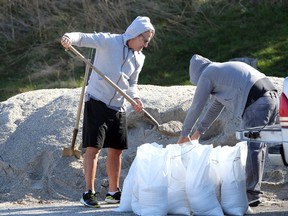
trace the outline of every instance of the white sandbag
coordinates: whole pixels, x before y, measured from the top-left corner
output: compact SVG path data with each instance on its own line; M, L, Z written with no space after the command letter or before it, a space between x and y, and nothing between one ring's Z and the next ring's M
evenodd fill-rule
M217 200L213 178L210 172L210 154L213 147L212 145L199 145L190 152L190 159L189 164L187 168L186 181L186 191L189 203L194 215L219 216L224 216L222 209L218 200Z
M213 182L213 183L215 190L216 196L219 203L221 200L221 184L222 182L220 168L220 159L219 157L222 150L221 146L216 146L218 147L212 148L210 155L210 171L211 179Z
M181 153L183 145L173 144L171 144L166 146L167 149L169 154L168 159L170 159L170 165L168 171L168 214L179 215L190 215L191 212L188 200L186 194L186 190L185 186L186 180L186 169L183 164L181 158Z
M139 202L141 210L141 216L166 216L167 214L168 200L168 189L166 184L166 186L162 186L158 185L159 186L143 187L139 187Z
M168 201L168 172L169 160L167 160L167 149L156 143L150 144L144 144L138 147L137 152L137 178L138 186L139 204L141 208L141 216L152 216L150 215L158 216L167 215Z
M132 203L133 187L135 185L137 185L136 178L137 161L137 157L135 157L131 165L128 173L124 180L121 195L120 204L118 208L114 209L114 211L119 212L132 212L132 208L131 203ZM137 190L136 188L135 190ZM135 206L135 203L134 204Z
M137 181L137 179L135 183L135 184L131 186L132 188L132 192L131 207L133 212L137 215L141 215L141 207L139 201L139 185ZM137 174L136 175L137 177Z
M238 216L244 216L248 208L248 202L245 189L246 187L246 181L234 181L234 182L227 183L229 182L224 182L222 183L221 192L221 205L225 214L229 215Z
M190 152L191 152L193 148L198 147L196 146L200 145L198 141L194 140L192 141L191 141L181 144L181 159L183 166L184 164L185 169L187 169L191 156L190 158Z
M247 142L240 142L236 146L230 147L232 146L226 146L222 147L221 155L220 168L222 178L221 193L221 205L225 214L241 216L245 214L248 208L248 202L246 192L246 180L245 169L247 153Z

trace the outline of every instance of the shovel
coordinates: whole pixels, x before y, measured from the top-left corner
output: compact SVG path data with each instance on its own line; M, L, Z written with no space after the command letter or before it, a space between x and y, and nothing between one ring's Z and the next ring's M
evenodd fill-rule
M82 158L81 157L81 152L80 150L76 150L75 147L76 138L78 133L79 127L79 123L82 109L84 93L85 92L85 88L88 78L89 72L89 68L90 68L86 63L85 73L81 91L79 103L78 107L76 120L75 125L73 132L72 142L70 147L69 148L65 148L64 147L62 156L66 157L70 156L74 156L78 159Z
M106 81L118 92L133 106L137 104L134 99L133 99L120 88L111 80L94 66L91 62L87 59L72 46L71 45L68 49L71 51L84 62L99 75ZM145 109L142 109L142 110L144 114L156 127L159 131L161 133L165 135L172 136L178 136L180 133L170 129L171 123L169 124L160 125L157 121L157 120L152 117Z

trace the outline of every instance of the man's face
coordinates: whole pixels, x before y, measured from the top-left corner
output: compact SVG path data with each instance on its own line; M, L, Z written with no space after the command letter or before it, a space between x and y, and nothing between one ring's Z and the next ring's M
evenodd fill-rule
M129 48L133 49L133 51L141 51L144 49L142 48L147 48L149 43L151 40L153 36L153 33L148 31L147 31L128 41L128 44Z

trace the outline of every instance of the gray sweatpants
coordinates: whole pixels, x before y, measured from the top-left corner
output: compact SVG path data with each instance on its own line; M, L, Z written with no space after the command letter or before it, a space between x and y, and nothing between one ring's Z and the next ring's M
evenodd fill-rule
M271 125L279 123L279 114L278 116L279 108L279 98L276 92L270 91L265 93L263 97L260 98L253 103L249 106L248 106L243 114L241 125L241 129L253 127ZM248 200L251 201L256 200L260 198L260 191L262 178L263 174L267 147L266 143L260 142L255 142L247 141L248 147L248 152L246 164L246 174L247 178L246 181Z

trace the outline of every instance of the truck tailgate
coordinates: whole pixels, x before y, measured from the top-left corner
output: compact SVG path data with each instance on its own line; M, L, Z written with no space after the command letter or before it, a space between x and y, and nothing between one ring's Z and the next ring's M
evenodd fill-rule
M282 133L280 124L276 124L278 125L274 125L262 127L257 127L249 128L241 130L236 131L236 137L238 140L247 141L251 141L255 140L270 143L282 143L283 141Z

